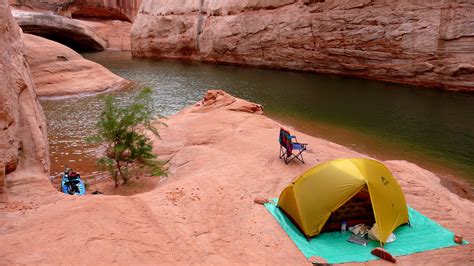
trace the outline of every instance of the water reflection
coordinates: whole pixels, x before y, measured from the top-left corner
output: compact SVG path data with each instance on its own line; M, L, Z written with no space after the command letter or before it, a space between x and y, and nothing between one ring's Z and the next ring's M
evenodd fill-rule
M130 53L116 52L102 52L83 55L105 66L115 73L136 82L141 86L150 86L153 90L156 112L165 115L169 115L201 99L203 94L210 88L223 89L236 96L264 104L266 113L272 117L287 122L312 135L319 136L379 157L383 159L402 159L411 160L429 168L474 179L474 94L447 92L373 81L297 72L268 70L252 68L138 59L131 59ZM88 156L94 154L95 150L85 146L81 138L93 132L94 124L101 109L101 102L98 96L52 101L42 101L49 123L49 132L54 159L52 167L54 173L68 160L61 156L62 145L70 145ZM112 93L125 103L136 93L136 89Z

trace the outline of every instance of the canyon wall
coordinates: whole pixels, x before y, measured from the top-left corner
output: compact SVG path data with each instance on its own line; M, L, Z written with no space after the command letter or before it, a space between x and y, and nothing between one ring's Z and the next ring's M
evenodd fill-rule
M455 90L474 90L474 1L470 0L263 0L144 0L132 28L132 52L135 57L169 58L298 70L353 76Z
M11 15L10 8L7 0L0 0L0 121L0 168L5 167L6 173L14 171L17 167L21 167L30 169L39 169L43 172L47 173L49 169L48 143L46 129L46 121L41 107L37 99L34 85L29 68L24 56L23 38L20 29Z
M61 15L76 18L90 18L113 19L118 20L133 21L136 16L137 12L142 0L63 0L10 0L10 5L20 8L27 8L37 10L49 10Z

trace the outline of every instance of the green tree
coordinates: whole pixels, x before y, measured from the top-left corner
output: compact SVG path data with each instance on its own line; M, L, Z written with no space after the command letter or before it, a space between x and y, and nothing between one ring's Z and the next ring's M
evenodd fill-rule
M121 182L125 183L130 179L132 166L141 166L145 168L155 176L165 175L166 174L161 163L157 160L156 156L152 151L152 141L142 133L147 130L159 137L158 131L152 124L153 118L154 120L151 93L151 89L145 87L133 100L131 103L125 106L120 106L115 98L111 96L104 97L104 108L97 123L97 134L87 138L88 142L101 143L106 145L105 155L98 160L99 165L110 171L116 187Z

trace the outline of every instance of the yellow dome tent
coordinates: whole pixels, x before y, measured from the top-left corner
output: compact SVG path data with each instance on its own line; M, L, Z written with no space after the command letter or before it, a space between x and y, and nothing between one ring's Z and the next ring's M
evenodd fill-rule
M388 237L398 226L408 223L408 211L404 195L398 183L386 166L375 160L360 158L356 159L337 159L311 168L299 177L283 190L279 198L278 205L298 226L308 238L319 234L331 214L343 205L365 187L368 189L381 244L384 244Z

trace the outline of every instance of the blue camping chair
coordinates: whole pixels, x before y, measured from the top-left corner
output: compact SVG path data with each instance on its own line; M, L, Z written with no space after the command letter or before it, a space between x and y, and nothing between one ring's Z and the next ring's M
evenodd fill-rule
M280 154L279 158L284 160L286 164L287 164L295 158L304 163L303 152L306 150L307 144L303 143L299 143L296 138L296 136L291 135L289 131L281 127L279 136L280 150Z

